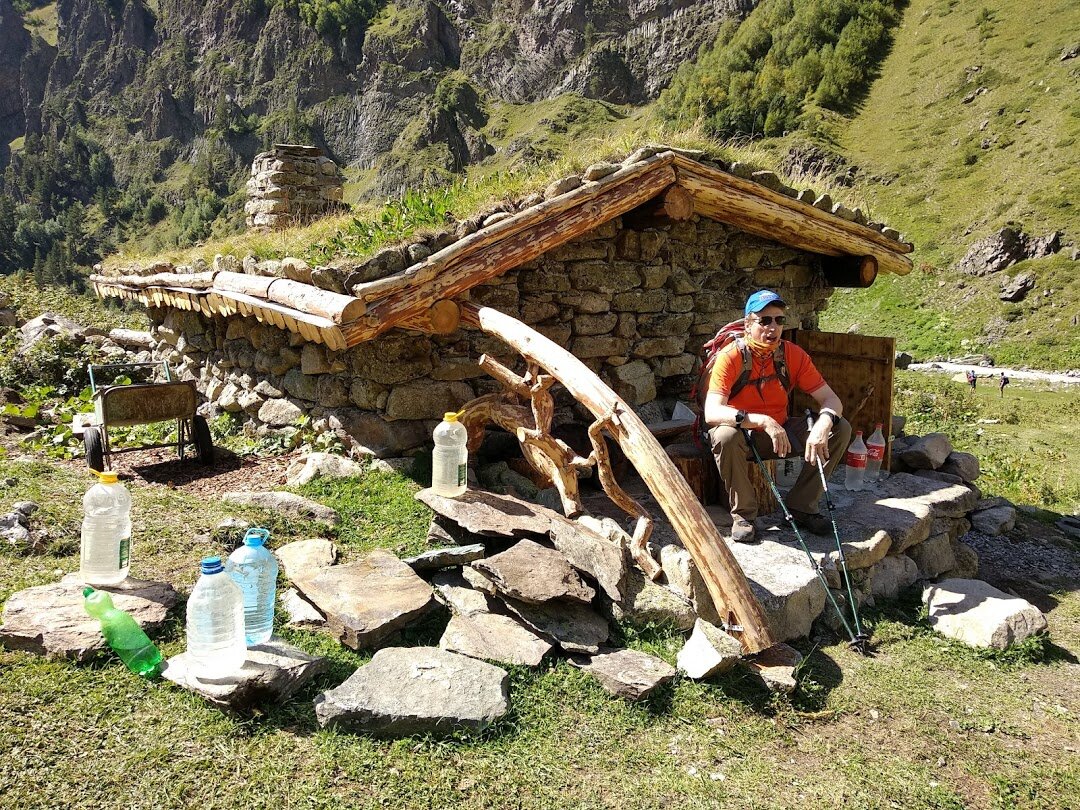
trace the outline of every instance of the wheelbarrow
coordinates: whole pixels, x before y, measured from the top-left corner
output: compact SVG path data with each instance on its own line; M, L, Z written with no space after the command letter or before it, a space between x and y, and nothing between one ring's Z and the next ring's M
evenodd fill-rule
M213 463L214 451L211 434L205 418L196 413L197 391L192 382L174 380L169 363L164 362L89 365L89 373L95 410L91 421L82 426L87 463L90 468L101 471L111 468L111 455L119 453L176 446L180 460L184 459L186 447L193 445L197 459L204 464ZM112 447L109 437L109 428L149 424L174 419L177 425L177 437L175 442L142 445L120 448ZM115 384L117 374L109 374L110 370L146 368L151 378L158 369L165 381ZM113 380L113 384L104 384L105 379Z

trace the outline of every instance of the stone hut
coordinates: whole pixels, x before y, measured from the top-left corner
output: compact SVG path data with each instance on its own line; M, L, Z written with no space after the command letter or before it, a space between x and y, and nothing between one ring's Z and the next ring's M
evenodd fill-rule
M442 413L499 387L477 363L483 353L514 366L520 358L501 341L468 326L461 319L463 304L491 307L522 321L578 357L648 422L668 418L671 403L689 392L698 349L722 324L739 317L747 293L762 287L777 288L789 303L792 322L811 331L835 287L870 285L878 273L908 273L910 248L897 233L821 196L785 187L774 174L710 161L698 152L644 146L621 163L597 164L517 203L507 203L423 240L387 248L365 260L311 268L300 260L262 261L224 257L183 267L124 268L91 277L98 295L137 299L148 305L154 324L154 358L170 360L184 379L193 379L211 408L237 413L262 435L289 428L304 414L316 430L330 430L357 450L383 457L399 455L426 443ZM555 424L576 419L573 399L556 397Z
M250 178L247 183L248 201L245 205L247 227L272 229L297 225L342 208L343 190L343 178L338 166L317 147L301 145L275 144L270 151L257 154L253 161Z

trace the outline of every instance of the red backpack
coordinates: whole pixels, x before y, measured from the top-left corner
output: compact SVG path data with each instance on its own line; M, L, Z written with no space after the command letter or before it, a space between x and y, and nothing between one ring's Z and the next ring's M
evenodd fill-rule
M729 401L750 382L752 370L752 358L750 350L744 341L745 331L744 319L740 319L727 324L721 328L712 339L704 344L699 356L701 364L697 380L690 393L691 399L697 402L703 413L705 401L708 395L710 379L717 355L725 347L734 340L742 358L742 370L732 386L729 396ZM790 394L791 386L784 350L784 342L780 341L773 355L773 359L776 376L786 392ZM758 380L759 384L765 380Z

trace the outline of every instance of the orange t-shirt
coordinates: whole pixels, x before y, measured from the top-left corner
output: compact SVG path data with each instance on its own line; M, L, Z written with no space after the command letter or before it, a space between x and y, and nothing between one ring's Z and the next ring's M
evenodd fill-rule
M754 413L761 413L771 417L781 424L786 421L788 410L788 395L776 375L774 362L771 355L762 360L751 355L752 368L749 381L727 404L738 409ZM791 386L811 395L826 384L807 353L797 345L784 340L784 355L788 370L789 379ZM709 391L727 395L743 370L743 362L736 342L732 341L720 351L715 360L710 379ZM764 380L760 387L756 380Z

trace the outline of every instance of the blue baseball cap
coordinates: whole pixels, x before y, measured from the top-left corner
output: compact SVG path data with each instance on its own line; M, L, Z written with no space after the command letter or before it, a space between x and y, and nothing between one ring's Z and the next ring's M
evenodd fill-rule
M750 295L746 302L744 314L746 316L760 311L771 304L777 304L782 307L786 307L785 303L778 294L770 290L760 290Z

